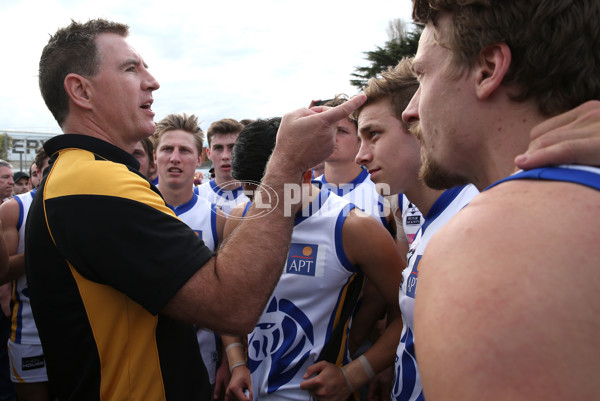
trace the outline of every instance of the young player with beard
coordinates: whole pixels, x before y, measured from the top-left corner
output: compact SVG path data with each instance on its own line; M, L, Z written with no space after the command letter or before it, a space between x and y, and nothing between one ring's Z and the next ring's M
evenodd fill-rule
M428 400L544 400L600 398L597 374L600 369L600 322L596 313L600 308L597 291L600 280L598 239L600 235L600 169L588 166L562 165L515 173L514 158L526 150L534 126L588 100L600 98L600 66L597 55L600 44L600 3L594 0L458 1L414 0L413 17L425 25L413 66L421 85L403 115L406 124L420 123L425 162L433 173L424 177L427 184L443 189L464 182L473 182L482 192L438 233L422 258L415 310L415 339L425 394Z
M374 182L389 184L392 193L402 192L407 199L425 211L425 224L418 234L409 254L409 266L403 273L404 278L400 299L404 322L403 334L396 358L396 381L393 387L394 399L399 400L419 399L423 397L414 350L414 299L418 275L418 263L427 242L440 226L453 215L476 194L472 187L467 187L462 199L453 208L451 203L444 207L456 189L446 191L432 189L425 185L421 177L432 173L420 158L420 145L417 139L409 132L408 127L402 120L402 112L417 89L418 82L412 70L411 59L404 59L394 68L383 73L381 78L370 80L364 90L368 100L352 116L358 119L359 131L362 143L356 160L368 168ZM582 126L582 137L587 145L593 147L593 121L586 119L579 123L579 116L591 114L583 110L575 110L566 114L556 121L549 121L535 130L536 137L548 138L548 130L560 131L561 126L575 120ZM571 156L574 160L583 158L588 152L580 149ZM563 158L569 155L564 146L560 152L555 152L553 158ZM543 150L538 143L537 151L530 160L540 161L540 154ZM558 144L566 145L568 138L562 137L554 140ZM590 104L585 107L593 112L600 110L599 103L595 111ZM548 147L554 143L545 142Z

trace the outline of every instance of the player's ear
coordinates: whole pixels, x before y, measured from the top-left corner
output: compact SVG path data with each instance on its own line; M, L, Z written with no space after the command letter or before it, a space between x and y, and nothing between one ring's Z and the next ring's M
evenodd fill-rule
M302 182L306 184L306 183L310 183L312 180L312 171L313 170L309 169L303 174L303 178Z
M511 61L511 51L507 44L502 43L487 46L480 51L479 61L476 67L477 76L476 85L476 91L477 95L481 100L491 96L501 84L509 68Z

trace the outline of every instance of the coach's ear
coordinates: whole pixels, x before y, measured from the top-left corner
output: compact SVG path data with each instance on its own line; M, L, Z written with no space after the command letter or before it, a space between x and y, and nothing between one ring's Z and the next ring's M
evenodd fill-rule
M476 94L479 99L485 99L491 96L501 84L509 68L511 61L511 53L510 49L506 43L500 43L498 44L490 45L481 50L479 56L479 60L475 68L476 84Z
M80 75L74 73L70 73L65 77L64 84L65 90L72 102L74 102L76 105L85 109L91 109L92 107L90 99L90 88L88 80Z

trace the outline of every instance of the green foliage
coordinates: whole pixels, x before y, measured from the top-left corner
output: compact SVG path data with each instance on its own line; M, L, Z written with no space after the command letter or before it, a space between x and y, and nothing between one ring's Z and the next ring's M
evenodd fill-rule
M350 75L356 78L349 80L351 84L360 90L366 85L369 78L376 77L382 72L386 70L390 67L394 67L404 57L413 57L416 53L420 36L422 32L422 27L416 26L413 31L405 31L403 22L399 20L394 20L390 22L389 32L391 39L387 41L383 47L377 46L376 50L364 52L366 60L370 62L370 66L360 67L355 67L355 72Z
M5 132L4 132L0 134L0 159L7 160L8 158L8 152L11 146L12 140L12 138Z

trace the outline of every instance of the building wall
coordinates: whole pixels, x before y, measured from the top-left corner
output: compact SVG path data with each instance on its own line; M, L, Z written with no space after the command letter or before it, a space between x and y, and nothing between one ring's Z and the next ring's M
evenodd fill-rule
M57 133L43 133L12 130L0 130L0 146L2 157L12 164L14 171L24 171L29 172L29 167L33 162L38 149L43 145L45 141L59 134Z

